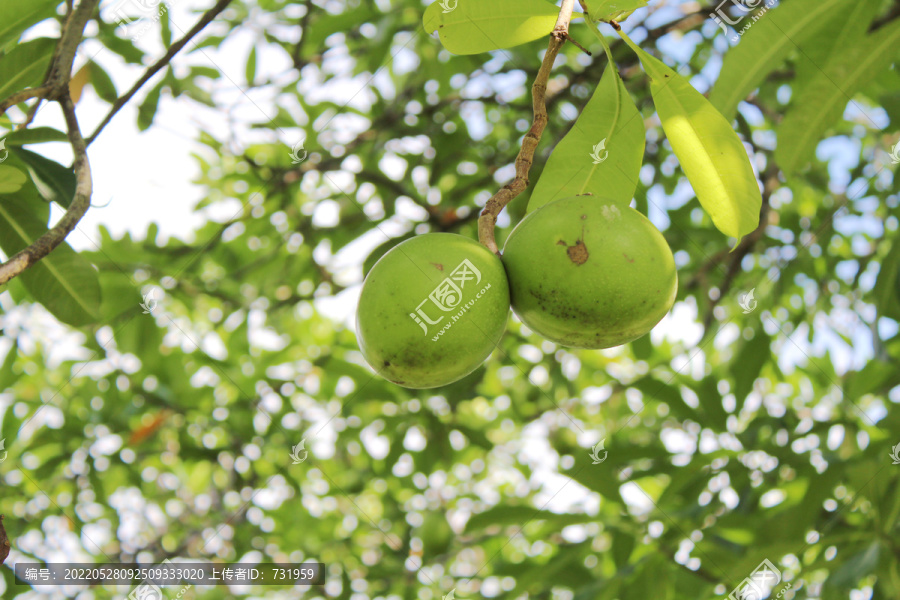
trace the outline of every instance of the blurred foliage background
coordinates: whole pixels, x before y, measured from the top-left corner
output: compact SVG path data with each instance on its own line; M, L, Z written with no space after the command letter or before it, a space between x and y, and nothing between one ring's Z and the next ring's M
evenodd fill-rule
M0 290L0 433L9 456L0 465L0 507L14 550L0 572L3 597L123 597L110 586L76 590L16 587L10 566L18 560L152 563L164 558L324 562L329 583L319 588L269 588L255 597L376 599L497 598L661 600L726 596L766 558L783 572L772 598L900 598L900 465L890 455L900 440L900 243L896 167L900 94L896 45L858 46L898 24L900 1L828 2L840 8L808 17L787 35L775 15L806 0L786 0L760 16L735 47L710 16L717 6L679 0L653 0L624 23L632 38L707 92L720 80L760 71L764 79L732 115L765 188L760 227L734 251L700 208L662 134L638 60L605 25L617 65L647 125L647 148L635 205L662 230L677 259L680 286L676 307L652 334L623 347L600 351L574 351L540 340L511 317L507 334L486 365L461 381L438 390L408 391L375 377L358 352L352 325L355 298L366 270L390 247L415 234L440 230L475 237L478 208L514 175L513 160L531 120L530 90L547 40L476 56L453 56L423 30L421 0L236 0L137 95L139 127L160 126L159 97L172 97L229 121L232 136L200 135L194 153L205 195L197 210L218 206L232 217L208 220L190 241L165 239L151 222L144 237L100 235L96 250L78 253L95 267L103 299L90 323L62 325L17 278ZM575 22L570 33L594 55L566 43L548 84L549 123L530 174L532 183L594 89L608 61L586 27ZM87 35L102 45L89 84L108 103L120 96L100 65L152 62L103 6ZM240 80L223 74L213 52L235 36L251 40ZM185 32L163 11L147 33L168 46ZM497 231L500 244L526 209L528 191L503 212ZM186 598L219 599L243 595L220 586L187 590ZM853 56L854 69L812 94L808 85L847 68L842 55ZM739 31L754 16L726 3ZM290 453L303 439L309 457L295 465ZM740 48L762 43L773 52L739 56ZM608 457L594 465L590 449L602 440ZM816 134L806 155L795 136ZM285 67L276 77L263 67L266 60Z

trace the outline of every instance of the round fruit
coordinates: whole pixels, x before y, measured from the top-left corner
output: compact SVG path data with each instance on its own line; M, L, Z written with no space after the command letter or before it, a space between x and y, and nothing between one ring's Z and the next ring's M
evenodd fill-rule
M476 241L456 234L434 233L417 236L401 243L389 251L371 268L362 287L357 314L357 329L360 348L368 363L383 377L399 385L411 388L430 388L449 384L472 372L490 355L504 332L509 312L509 294L507 278L500 259Z
M632 208L618 205L609 200L590 196L579 196L554 201L527 215L508 236L502 256L509 280L512 308L525 325L550 340L565 346L588 348L607 348L631 341L649 332L673 306L677 290L677 277L673 256L663 236L648 219Z

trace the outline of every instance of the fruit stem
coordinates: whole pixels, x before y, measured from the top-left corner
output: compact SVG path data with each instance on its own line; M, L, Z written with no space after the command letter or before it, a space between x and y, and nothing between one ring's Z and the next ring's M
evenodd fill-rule
M487 200L478 220L478 240L493 253L500 255L494 234L497 217L504 207L528 187L528 176L536 149L548 120L545 98L549 76L558 53L568 38L568 30L572 15L575 0L563 0L555 27L551 34L549 44L532 87L533 111L534 116L532 126L525 135L515 162L516 177Z

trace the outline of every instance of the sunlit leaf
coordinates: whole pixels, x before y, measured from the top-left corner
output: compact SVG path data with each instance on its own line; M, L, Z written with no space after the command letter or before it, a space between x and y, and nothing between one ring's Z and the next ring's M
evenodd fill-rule
M7 194L16 192L22 188L27 179L26 175L17 168L5 165L0 165L0 194Z
M489 2L478 0L441 0L428 6L423 19L426 32L431 34L437 31L442 44L446 49L455 54L466 55L513 47L549 35L555 25L560 9L546 0L497 0Z
M14 43L25 30L41 21L54 15L56 6L60 5L60 0L0 0L0 15L4 16L0 22L0 51L9 44Z
M556 199L589 193L599 198L607 198L626 205L631 201L637 185L643 157L645 141L644 122L615 68L607 67L592 97L568 133L555 147L532 194L528 207L529 212Z
M762 196L746 150L730 124L689 82L659 60L633 45L651 81L651 91L663 128L676 155L701 204L721 232L739 240L758 227Z

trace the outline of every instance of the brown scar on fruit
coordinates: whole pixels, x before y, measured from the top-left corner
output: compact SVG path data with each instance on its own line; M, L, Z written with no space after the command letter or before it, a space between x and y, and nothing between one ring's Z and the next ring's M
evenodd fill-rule
M431 263L437 270L442 271L444 270L444 268L443 264L439 263Z
M582 227L582 234L581 239L576 240L575 244L570 246L563 240L558 240L557 245L561 245L566 246L569 259L574 263L579 266L585 263L589 257L589 253L583 240L584 236L584 227Z
M635 259L631 258L625 253L623 253L623 255L628 262L633 263L635 262Z

